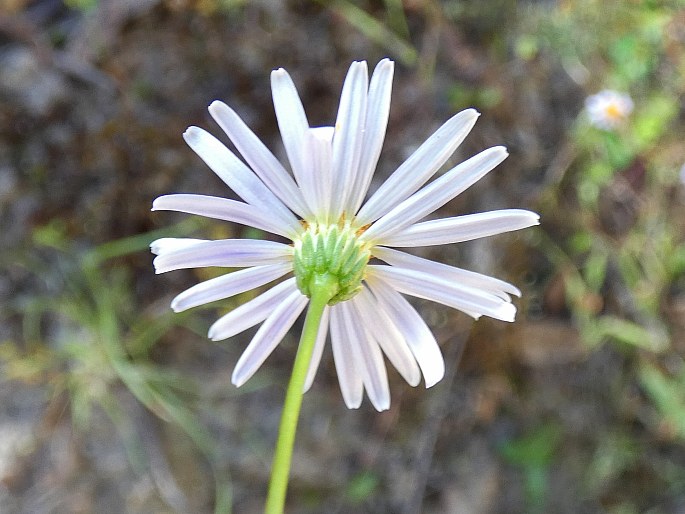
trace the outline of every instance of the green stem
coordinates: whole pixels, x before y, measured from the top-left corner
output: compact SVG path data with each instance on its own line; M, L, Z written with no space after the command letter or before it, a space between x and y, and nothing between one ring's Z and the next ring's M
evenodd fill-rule
M310 301L301 338L287 390L280 423L267 499L265 507L265 514L283 514L284 508L292 455L305 381L324 310L328 302L338 291L338 282L333 276L326 274L313 277L310 287Z

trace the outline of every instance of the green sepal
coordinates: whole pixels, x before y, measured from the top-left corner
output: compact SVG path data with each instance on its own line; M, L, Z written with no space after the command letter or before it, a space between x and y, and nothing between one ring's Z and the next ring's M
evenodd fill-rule
M330 306L353 297L360 291L366 265L371 257L369 247L359 241L356 230L348 223L343 224L327 225L313 223L308 226L306 231L294 243L294 271L298 287L304 295L311 297L317 278L323 275L327 275L337 282L337 292L328 302Z

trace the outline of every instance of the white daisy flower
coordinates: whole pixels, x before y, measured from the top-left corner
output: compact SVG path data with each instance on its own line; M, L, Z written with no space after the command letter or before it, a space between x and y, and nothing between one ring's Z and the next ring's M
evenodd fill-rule
M585 101L585 107L591 124L603 130L612 130L623 124L631 113L634 106L633 102L629 95L612 90L604 90L596 94L589 96Z
M348 408L360 407L364 390L377 411L389 409L390 397L384 355L412 387L424 379L427 388L442 380L445 365L437 340L404 295L427 299L461 310L476 319L482 315L513 322L516 310L509 295L521 296L517 287L491 277L421 258L396 249L461 242L538 225L539 215L517 208L420 222L484 176L508 156L504 146L487 149L429 182L468 134L479 115L473 108L460 112L446 122L364 202L379 156L387 127L394 64L386 58L378 64L369 82L366 62L353 62L344 83L335 127L310 127L294 83L284 69L272 71L271 82L277 120L292 173L287 170L229 106L215 100L208 110L244 158L244 162L202 128L190 127L183 135L187 143L244 202L210 196L179 194L158 197L152 209L178 211L244 224L289 239L291 243L248 239L208 240L164 238L151 244L157 274L184 268L216 266L244 269L197 284L174 298L171 306L176 312L230 297L281 279L275 286L220 318L209 329L209 338L221 341L262 323L235 367L231 381L239 387L252 376L288 332L309 302L310 288L318 273L336 276L339 292L326 306L304 389L310 388L329 335L343 398Z

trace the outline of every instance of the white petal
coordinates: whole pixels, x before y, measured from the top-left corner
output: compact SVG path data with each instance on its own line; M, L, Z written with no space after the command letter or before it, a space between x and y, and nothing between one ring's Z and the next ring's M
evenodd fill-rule
M440 303L473 315L486 315L504 321L514 322L516 310L514 305L491 293L457 283L446 282L443 277L430 274L392 266L369 265L367 269L367 276L377 276L397 290L402 293Z
M183 135L186 142L221 179L246 202L267 212L277 219L284 226L290 226L297 221L295 217L264 183L250 169L216 138L207 132L197 127L189 127Z
M410 195L419 189L427 180L431 178L450 157L472 129L479 115L474 109L467 109L455 115L443 125L425 142L384 182L368 201L360 210L357 217L361 225L371 223L387 213Z
M341 307L342 303L338 303L331 308L330 321L329 328L330 326L331 344L337 373L341 391L346 406L351 409L359 408L361 404L363 396L363 385L362 378L356 366L356 361L353 355L349 340L349 335L343 319L342 311Z
M311 387L319 367L329 330L330 307L326 306L323 312L317 337L314 347L305 382L303 392L307 392Z
M368 277L366 281L378 303L379 307L387 314L403 335L409 347L417 361L423 375L427 388L433 386L443 378L445 370L444 360L438 344L430 330L421 317L409 303L389 285L379 278L375 277Z
M505 147L494 147L480 153L455 167L408 198L394 208L370 227L364 234L364 239L371 241L375 238L381 237L385 238L433 212L475 183L507 157L507 153Z
M368 72L366 62L354 62L350 67L343 86L335 127L335 132L333 140L332 173L335 194L331 212L334 220L345 212L349 218L354 212L348 212L351 207L348 202L358 173L364 134L364 126L366 115L368 88Z
M521 291L511 284L489 276L415 256L404 252L388 248L374 247L372 251L374 256L393 266L431 274L441 277L444 281L459 283L472 287L489 291L505 300L510 301L509 293L521 297Z
M351 301L340 303L342 309L343 321L347 328L349 346L355 360L357 368L362 376L362 380L370 400L374 407L379 411L388 410L390 403L390 395L386 369L382 354L377 342L369 334L366 327L357 314Z
M242 385L253 375L281 341L303 311L309 300L298 291L296 291L286 298L269 316L263 323L246 349L241 356L232 375L232 383L238 387Z
M223 299L254 289L281 277L292 270L292 264L287 262L271 265L254 267L237 271L202 282L181 293L172 300L171 307L175 312L180 312L196 306Z
M370 291L365 286L360 293L349 302L356 310L358 316L393 365L407 382L412 386L418 385L421 379L421 371L402 334L385 312L379 305Z
M262 322L289 296L294 292L298 290L294 276L282 282L260 295L236 308L216 321L209 329L208 337L214 341L224 340Z
M310 212L314 212L314 218L319 221L328 222L333 188L332 181L332 145L333 127L318 127L306 131L303 142L302 167L301 174L298 178L298 182L308 205Z
M389 114L394 67L394 63L388 59L383 59L377 65L372 76L369 88L367 108L359 169L349 201L351 215L355 213L361 205L368 190L370 183L378 162L386 132Z
M168 254L179 250L191 247L200 243L210 242L208 241L210 240L186 238L161 238L152 242L150 245L151 252L156 255Z
M287 226L281 225L266 212L252 205L234 200L211 196L191 194L173 194L159 197L153 201L152 211L167 210L188 213L242 224L293 239L302 228L296 221Z
M301 160L302 144L305 132L309 127L305 112L295 86L290 76L284 69L272 70L271 77L272 97L279 127L284 146L292 169L296 177L302 167Z
M302 193L289 173L261 141L231 108L222 102L214 101L209 108L209 112L215 120L229 137L240 153L252 169L272 192L287 206L293 211L303 217L309 214Z
M171 251L166 251L156 257L153 262L157 274L179 269L216 266L221 267L245 267L278 263L289 261L292 257L292 247L284 244L270 241L246 239L226 239L228 240L203 241Z
M415 224L386 237L379 237L377 244L398 247L415 247L447 244L468 241L502 233L522 229L539 224L539 215L529 211L514 209L501 210L434 220Z

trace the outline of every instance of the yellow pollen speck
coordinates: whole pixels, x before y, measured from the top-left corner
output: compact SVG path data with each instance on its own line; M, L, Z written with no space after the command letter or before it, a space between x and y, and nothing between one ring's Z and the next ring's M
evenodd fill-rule
M371 225L371 223L369 223L365 225L356 230L355 235L358 237L362 235Z
M611 103L605 107L605 113L608 118L615 119L622 119L624 116L623 110L618 107L615 103Z

